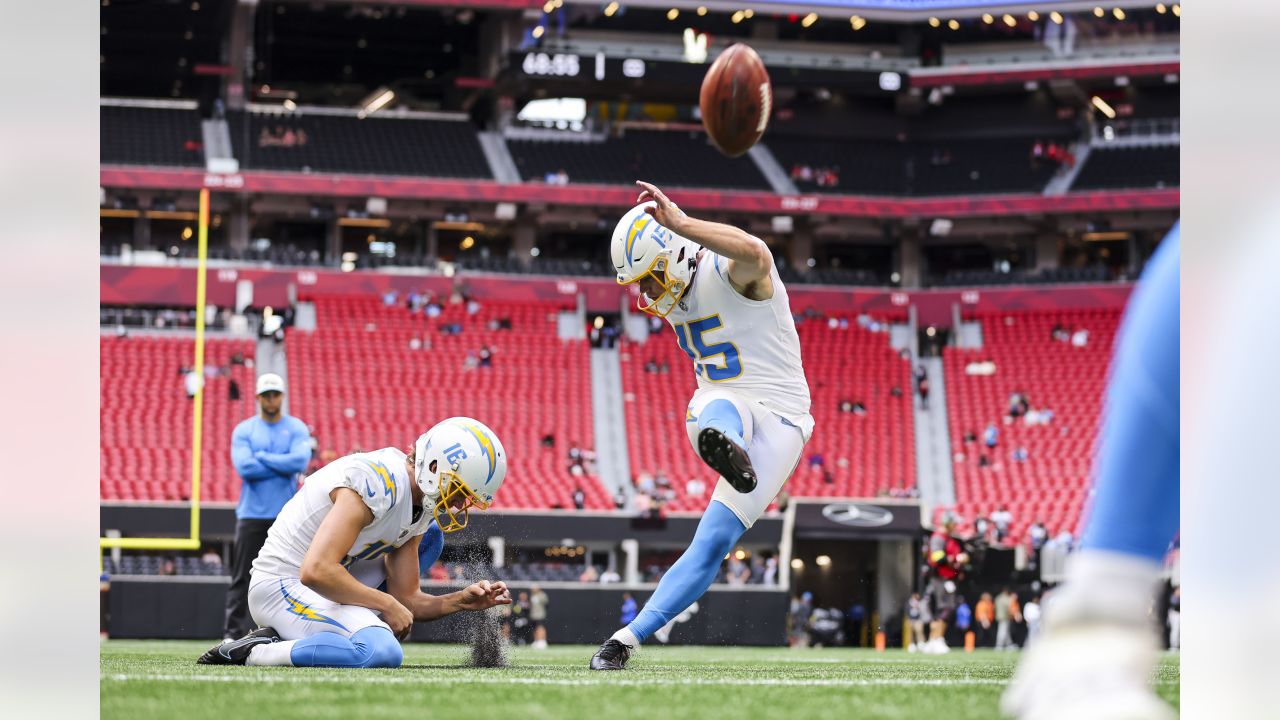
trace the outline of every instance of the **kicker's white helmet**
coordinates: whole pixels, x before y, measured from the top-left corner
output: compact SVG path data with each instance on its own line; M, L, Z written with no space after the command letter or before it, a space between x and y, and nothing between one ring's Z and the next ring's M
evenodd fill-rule
M651 298L642 292L636 308L650 314L665 317L673 310L689 286L696 263L697 244L670 231L645 211L645 207L654 207L655 203L651 201L634 207L626 213L616 226L611 241L611 258L617 274L617 283L624 285L636 283L649 275L664 288L657 298Z
M470 508L488 509L505 478L507 467L507 457L502 444L492 430L479 421L465 417L453 417L440 422L418 438L415 444L415 478L426 496L424 506L431 508L442 531L447 533L463 529L468 521Z

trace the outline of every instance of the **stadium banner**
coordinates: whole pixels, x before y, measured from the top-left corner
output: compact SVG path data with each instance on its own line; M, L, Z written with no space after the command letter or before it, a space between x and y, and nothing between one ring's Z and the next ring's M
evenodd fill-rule
M416 273L361 270L346 273L328 269L276 269L224 266L208 271L208 303L220 307L234 307L236 283L241 280L253 281L255 306L287 306L290 286L295 286L298 298L305 301L328 295L363 295L378 298L387 292L432 291L445 297L456 287L480 302L534 302L572 309L582 293L588 311L617 312L624 293L635 293L635 286L621 287L611 278L564 278L534 275L515 276L461 271L451 278L423 269ZM928 324L949 327L952 305L959 304L965 316L987 312L1044 309L1122 309L1132 288L1125 284L1093 284L903 290L883 288L856 288L795 284L788 288L793 311L846 315L866 313L889 322L904 322L910 306L915 304ZM184 266L131 266L103 263L100 268L100 303L104 306L193 306L195 301L196 268Z
M616 542L622 538L635 538L642 546L663 545L685 547L691 541L700 518L699 514L691 513L644 521L622 513L581 511L503 512L495 511L472 513L463 541L469 540L481 545L487 537L502 537L522 545L560 545L569 538L576 542ZM100 527L104 530L118 530L128 537L163 536L187 531L190 518L189 507L186 503L103 503L100 507ZM228 540L234 537L236 521L233 504L213 507L201 506L202 540ZM780 513L760 518L742 538L742 544L776 547L781 543L783 521Z
M159 639L212 639L222 636L228 578L135 576L113 578L109 586L107 633L112 638ZM698 610L676 624L671 633L671 644L781 646L786 644L786 620L789 603L788 594L779 588L715 586L697 602ZM643 604L653 592L654 584L633 587L595 584L510 582L514 594L538 584L548 595L547 633L551 643L595 644L618 628L623 592L631 592L638 603ZM460 613L435 622L415 624L411 639L418 642L469 642L477 617L474 613ZM439 595L459 590L459 586L427 583L423 591Z
M101 166L100 179L103 188L184 190L193 192L206 187L215 192L255 193L292 195L489 202L538 203L570 206L630 208L637 194L632 186L576 184L563 186L534 183L504 184L489 180L440 179L247 170L236 174L213 174L197 168L166 169L129 166ZM772 192L734 191L674 187L663 189L685 209L772 215L800 212L849 217L887 218L984 217L1179 208L1180 194L1178 188L1080 192L1057 195L1026 194L946 197L902 198L837 195L780 195Z
M921 512L918 504L905 502L847 500L825 500L805 499L795 501L795 521L794 530L796 539L857 540L889 538L917 538L921 532Z

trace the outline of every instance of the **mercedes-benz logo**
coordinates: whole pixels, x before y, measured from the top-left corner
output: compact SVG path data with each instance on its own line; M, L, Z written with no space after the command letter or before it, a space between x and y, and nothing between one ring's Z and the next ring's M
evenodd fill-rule
M878 527L890 524L894 517L891 511L883 507L871 505L850 503L827 504L822 511L823 516L833 522L856 527Z

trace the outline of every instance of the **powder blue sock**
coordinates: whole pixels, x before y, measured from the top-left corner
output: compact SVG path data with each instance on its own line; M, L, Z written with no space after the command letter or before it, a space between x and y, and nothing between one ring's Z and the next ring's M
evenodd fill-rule
M432 521L420 542L418 550L420 570L420 574L425 576L440 557L444 544L444 535L437 522Z
M1098 459L1094 498L1081 547L1133 555L1161 564L1179 527L1180 497L1179 446L1180 390L1179 260L1180 228L1176 225L1149 262L1135 290L1123 320L1111 371Z
M691 544L660 581L657 588L637 617L626 628L642 643L654 632L665 625L704 594L715 578L724 558L745 531L745 527L735 514L719 501L712 501L699 524Z
M743 422L736 407L729 400L717 399L708 403L697 417L697 423L699 430L713 428L723 433L740 447L746 450Z
M290 660L294 666L318 667L371 668L395 668L400 666L403 660L403 650L391 631L382 626L371 626L358 631L348 638L337 633L322 632L297 641L290 652Z

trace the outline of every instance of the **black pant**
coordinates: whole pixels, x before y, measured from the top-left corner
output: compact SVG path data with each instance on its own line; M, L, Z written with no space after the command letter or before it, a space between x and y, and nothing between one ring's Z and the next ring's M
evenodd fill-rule
M237 523L232 558L232 581L228 589L226 598L225 637L240 638L255 628L250 615L247 598L252 564L266 541L269 529L274 521L273 519L240 519Z

